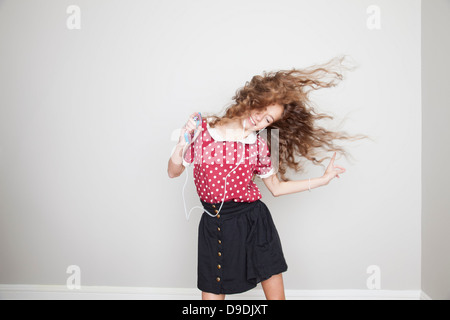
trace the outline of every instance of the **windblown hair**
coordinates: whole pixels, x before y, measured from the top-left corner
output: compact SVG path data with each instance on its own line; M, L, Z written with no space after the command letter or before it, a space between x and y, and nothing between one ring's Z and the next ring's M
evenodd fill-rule
M345 66L343 62L346 56L337 56L324 64L311 66L307 68L264 72L263 76L257 75L252 78L250 82L246 82L245 86L237 90L233 97L234 103L226 109L223 116L211 115L209 124L211 128L219 124L224 124L231 120L248 116L251 110L262 110L271 105L278 104L285 108L281 119L269 125L266 129L279 129L279 140L275 142L279 144L278 172L282 181L288 181L286 174L287 169L291 168L296 172L303 172L304 168L299 158L304 157L316 165L331 157L317 158L321 151L342 153L347 159L347 152L343 147L333 144L334 140L358 140L368 137L363 135L352 136L344 132L336 132L330 131L318 125L317 122L322 119L334 119L333 116L323 113L317 113L309 96L312 91L336 86L343 77L343 69L351 70L352 67ZM267 141L270 149L274 135L267 134ZM271 157L275 156L272 152Z

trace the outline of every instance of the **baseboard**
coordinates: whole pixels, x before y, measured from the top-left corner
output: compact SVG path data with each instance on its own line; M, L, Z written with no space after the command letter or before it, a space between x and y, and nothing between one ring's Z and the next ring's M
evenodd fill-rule
M420 294L420 300L432 300L430 296L429 296L423 291L421 291Z
M108 300L199 300L201 296L200 290L193 288L157 288L85 286L78 290L69 290L66 286L50 285L0 285L0 299L3 300ZM286 290L286 298L290 300L422 300L431 300L425 293L419 290ZM257 288L241 294L227 296L227 300L261 300L265 299L262 289Z

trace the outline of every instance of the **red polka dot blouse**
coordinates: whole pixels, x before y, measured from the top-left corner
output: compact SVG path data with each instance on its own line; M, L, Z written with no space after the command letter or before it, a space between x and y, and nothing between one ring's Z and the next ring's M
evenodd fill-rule
M185 167L194 165L193 174L197 192L201 200L208 203L218 203L223 201L225 195L225 201L246 202L254 202L262 197L258 187L252 180L253 173L262 178L266 178L275 173L270 158L270 152L266 141L259 135L252 133L243 140L235 141L225 141L215 128L210 128L206 119L203 119L202 124L203 129L202 133L190 146L186 152L182 162ZM243 152L245 152L244 159L242 159Z

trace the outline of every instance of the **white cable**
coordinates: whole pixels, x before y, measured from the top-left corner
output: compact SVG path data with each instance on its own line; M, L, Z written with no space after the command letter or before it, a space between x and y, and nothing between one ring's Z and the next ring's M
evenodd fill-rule
M204 207L200 206L194 206L188 213L187 211L184 192L185 194L185 189L188 179L188 168L186 168L186 179L183 188L182 192L183 202L187 221L188 220L192 211L193 210L197 208L201 209L201 210L206 212L209 216L214 217L216 217L220 212L223 205L224 204L227 192L227 179L230 174L237 169L245 157L245 144L242 140L242 155L241 159L235 168L228 173L225 178L224 194L221 206L219 207L218 212L214 215L207 211ZM245 124L246 120L244 120L243 125L243 135L245 132ZM184 157L185 149L183 148L182 156ZM186 144L185 147L190 145L190 144L194 142L190 141L192 142ZM260 129L256 135L257 135L264 129Z

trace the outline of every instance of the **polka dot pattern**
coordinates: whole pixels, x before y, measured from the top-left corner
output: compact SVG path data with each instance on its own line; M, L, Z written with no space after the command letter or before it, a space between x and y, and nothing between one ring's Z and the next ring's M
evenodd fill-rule
M262 138L258 136L255 143L246 143L231 141L217 141L213 139L207 127L206 119L203 119L202 125L203 131L185 154L184 161L194 166L193 174L197 192L201 200L208 203L215 203L222 202L225 196L225 201L246 202L254 202L262 197L258 187L252 180L253 175L263 176L273 172L270 155L266 141Z

